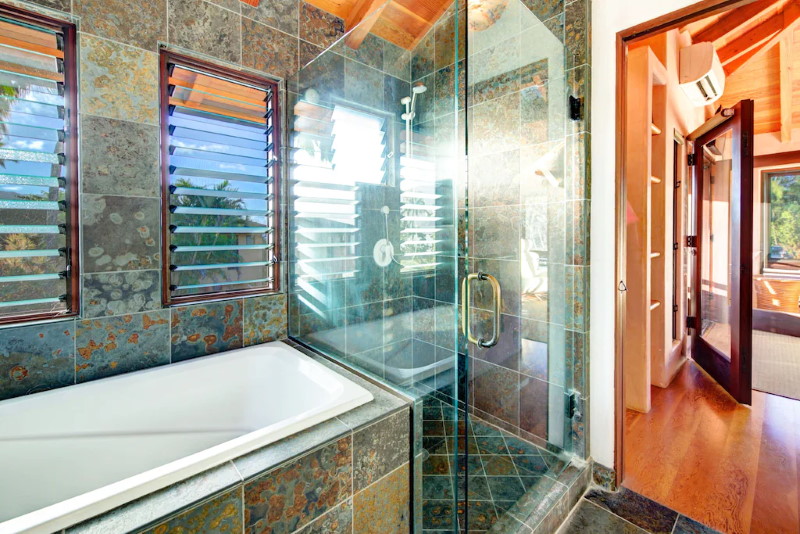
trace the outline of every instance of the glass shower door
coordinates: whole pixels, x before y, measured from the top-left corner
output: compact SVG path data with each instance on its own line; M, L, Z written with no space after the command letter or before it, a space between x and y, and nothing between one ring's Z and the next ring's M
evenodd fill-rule
M463 452L459 501L460 528L469 532L515 532L536 527L564 491L562 474L574 457L585 457L582 416L585 384L582 373L582 348L588 331L583 306L588 275L586 241L588 204L580 165L585 126L580 98L584 97L585 60L568 48L565 22L576 15L567 11L586 4L580 1L566 7L560 2L509 0L470 5L463 16L468 46L465 69L468 174L462 188L464 232L461 315L465 336L460 347L467 376L465 423L460 441Z

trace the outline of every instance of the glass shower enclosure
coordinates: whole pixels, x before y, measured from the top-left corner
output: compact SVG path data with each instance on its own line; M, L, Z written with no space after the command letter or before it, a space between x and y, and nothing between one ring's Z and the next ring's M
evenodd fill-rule
M370 18L325 50L308 50L307 63L289 83L287 170L290 337L413 398L414 402L413 532L530 532L562 496L564 470L585 458L583 353L587 328L582 307L586 290L586 199L581 166L585 124L579 113L584 66L567 45L567 9L561 2L498 1L493 3L453 4L413 42L394 42ZM372 17L382 17L391 0Z

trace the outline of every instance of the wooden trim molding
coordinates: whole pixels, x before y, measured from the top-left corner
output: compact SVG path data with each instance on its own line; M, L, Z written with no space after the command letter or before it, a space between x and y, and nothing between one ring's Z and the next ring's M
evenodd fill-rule
M800 164L800 151L791 151L789 152L783 152L766 155L756 156L754 159L754 167L757 168Z

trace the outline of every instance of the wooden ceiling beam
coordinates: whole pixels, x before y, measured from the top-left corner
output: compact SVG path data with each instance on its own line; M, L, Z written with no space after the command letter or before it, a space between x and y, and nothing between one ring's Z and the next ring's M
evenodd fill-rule
M779 65L780 71L780 107L781 143L790 143L792 139L793 119L792 96L793 98L793 76L792 49L794 45L794 31L783 31L779 43L780 51L779 55L780 59Z
M697 43L709 41L712 42L722 38L762 13L775 4L779 0L759 0L734 10L720 18L717 22L706 28L692 35L692 42Z
M743 54L730 61L723 66L726 76L729 76L735 72L756 55L774 45L775 39L779 36L780 32L777 32L752 48Z
M721 48L719 49L718 54L721 62L725 64L751 49L784 29L784 17L782 12L771 17Z
M784 34L794 32L800 23L800 5L794 2L787 5L786 9L774 17L782 17L782 22L781 29L770 38L757 45L738 57L727 62L723 60L720 52L720 60L723 62L726 75L730 76L745 64L761 56L776 45L780 40Z
M345 28L349 33L345 39L345 43L353 49L358 49L377 21L380 17L381 11L385 8L386 0L358 0L353 7L345 21Z

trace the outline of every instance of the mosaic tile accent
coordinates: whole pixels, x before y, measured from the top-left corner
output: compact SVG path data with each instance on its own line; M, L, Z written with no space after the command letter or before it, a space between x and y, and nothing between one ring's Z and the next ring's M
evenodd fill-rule
M128 0L74 0L73 5L75 14L81 17L80 31L153 51L157 51L158 41L166 41L166 26L167 0L151 0L139 3L134 10Z
M353 504L352 499L348 499L321 517L296 532L296 534L352 534L353 530Z
M288 533L306 525L350 496L352 479L352 442L349 436L308 454L293 462L270 472L245 485L245 524L249 533Z
M242 490L240 486L236 489L212 499L150 529L146 530L141 534L184 534L190 532L209 534L231 534L241 532L243 527L242 522Z
M80 58L80 89L81 111L88 114L149 124L158 125L159 118L158 105L158 58L157 54L81 33L79 38Z
M18 327L3 330L0 339L0 400L43 391L54 388L70 385L74 383L75 362L74 344L75 338L75 324L74 319L60 322Z
M77 321L76 356L76 379L79 383L170 363L169 346L169 310L150 312L87 320Z
M244 299L243 334L243 345L248 346L284 339L287 335L287 306L285 293Z
M409 413L406 409L385 419L356 432L353 439L354 455L354 491L359 492L409 460Z
M83 276L83 318L89 318L136 313L144 311L157 310L161 308L161 272L154 270L147 271L131 271L116 273L104 273L88 274Z
M240 2L241 6L241 12L244 17L250 18L294 36L298 36L298 19L299 13L298 0L271 0L269 1L263 1L256 7Z
M131 197L123 197L107 195L87 195L83 197L82 209L83 241L86 245L83 250L83 269L85 273L150 269L158 269L160 262L160 200L153 198Z
M333 44L344 35L345 29L343 20L316 7L301 1L299 17L299 37L302 39L320 47L327 48Z
M299 42L297 38L244 17L242 21L242 64L246 67L256 69L280 77L287 78L298 70L298 51ZM260 5L270 5L269 1Z
M168 17L170 42L182 47L228 61L239 63L241 59L241 36L240 17L232 12L201 0L170 0Z
M158 197L160 192L160 180L159 151L160 135L159 128L155 126L86 115L81 115L81 152L82 172L81 179L84 193Z
M210 354L242 347L243 327L243 306L241 300L230 300L196 305L175 307L171 309L171 325L172 361L176 362Z
M410 475L409 464L406 463L363 491L357 493L354 497L354 511L353 532L374 532L384 534L404 534L410 531L411 516L410 511Z

